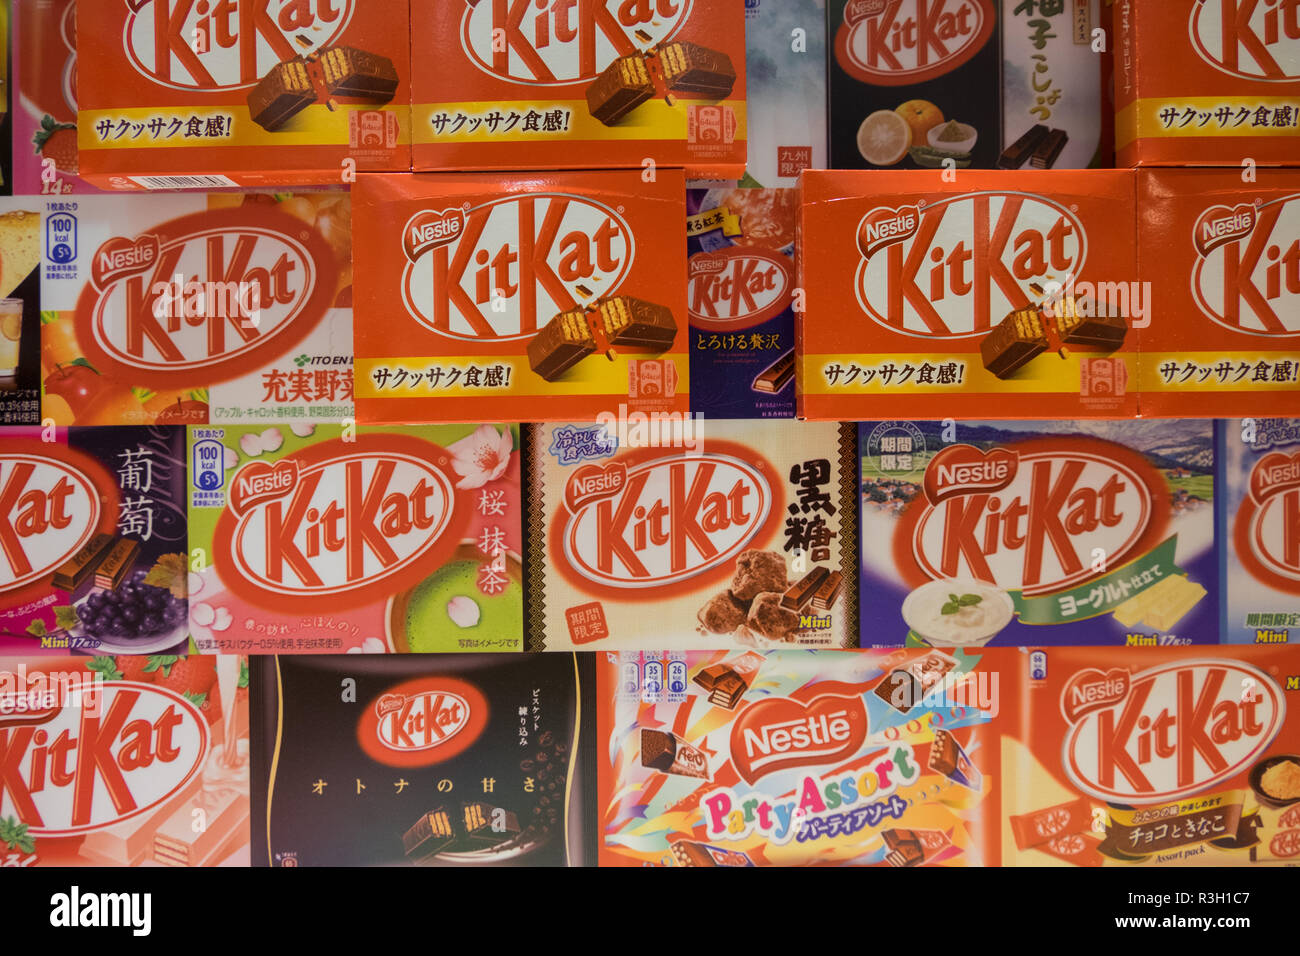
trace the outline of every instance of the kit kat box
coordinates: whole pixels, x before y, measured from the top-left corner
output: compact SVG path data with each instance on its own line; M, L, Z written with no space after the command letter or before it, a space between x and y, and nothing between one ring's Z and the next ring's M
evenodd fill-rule
M40 420L41 342L41 202L31 197L0 198L0 425L36 425Z
M1153 285L1155 302L1149 327L1143 331L1138 383L1143 416L1300 414L1300 170L1257 169L1245 183L1242 171L1139 169L1138 255L1141 275Z
M133 0L129 2L84 2L77 7L77 35L95 40L79 44L77 62L79 172L94 185L113 190L336 184L352 181L357 170L410 170L410 60L407 0L334 0L312 3L301 0L268 0L255 4L172 3L167 0Z
M0 446L0 649L4 653L160 654L186 646L187 531L183 497L185 474L183 429L170 426L57 429L7 428Z
M794 236L799 194L795 190L717 187L689 189L687 194L688 298L693 411L711 418L756 418L793 417L795 410Z
M255 818L252 859L255 866L595 866L594 655L447 655L408 657L257 657L253 662Z
M691 176L738 179L743 175L746 155L746 86L745 3L741 0L583 0L547 0L508 4L502 0L412 0L411 55L418 68L412 87L413 154L416 170L684 167Z
M188 506L192 557L190 627L197 648L209 653L358 653L520 650L523 624L520 481L517 425L469 425L355 429L355 425L297 424L190 428Z
M688 408L687 327L685 250L672 224L685 221L685 185L681 170L662 170L648 183L637 170L535 174L454 174L363 177L355 189L358 322L355 327L358 415L362 422L530 421L589 417L624 406L635 412L684 413Z
M861 422L861 644L951 647L1036 644L1146 646L1219 642L1219 552L1215 543L1215 437L1211 421L919 422L901 421Z
M1258 164L1293 165L1300 163L1300 20L1294 3L1235 0L1163 0L1157 3L1120 0L1115 5L1117 48L1115 72L1117 164L1124 166L1151 165L1239 166L1248 159Z
M41 341L44 416L59 425L186 424L272 420L338 421L352 416L352 309L351 212L349 196L341 191L299 195L213 194L72 197L46 200Z
M0 657L0 747L4 748L6 772L0 791L0 865L17 867L250 866L250 783L248 665L241 657L100 655L38 658Z
M1220 425L1227 478L1225 521L1227 568L1224 599L1226 604L1224 639L1234 643L1261 644L1294 644L1300 629L1300 419L1257 418L1221 421Z
M1009 720L1002 741L1002 863L1009 866L1204 866L1295 865L1300 858L1300 730L1296 718L1295 654L1282 648L1221 648L1031 649L1006 653L1003 680L1014 688L1019 722Z
M609 653L598 658L600 865L716 867L855 865L902 867L996 865L1000 772L996 728L1002 700L998 671L985 655L931 651L767 651Z
M1135 373L1139 334L1149 320L1149 284L1136 282L1133 172L1086 170L1078 171L958 172L953 178L936 171L862 172L805 171L801 180L800 283L806 298L800 337L800 413L811 419L895 416L943 418L955 415L1014 419L1026 407L1045 417L1134 417L1137 410Z
M528 636L530 650L804 646L854 647L857 639L856 507L854 502L855 436L852 424L689 419L679 423L612 419L593 423L532 426L525 433Z

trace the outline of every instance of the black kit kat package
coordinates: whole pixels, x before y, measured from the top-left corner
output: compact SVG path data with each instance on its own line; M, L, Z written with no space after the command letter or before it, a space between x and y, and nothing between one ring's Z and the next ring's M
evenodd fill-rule
M440 654L391 658L375 655L269 656L252 658L253 770L253 866L595 866L594 774L594 663L590 655L474 655Z

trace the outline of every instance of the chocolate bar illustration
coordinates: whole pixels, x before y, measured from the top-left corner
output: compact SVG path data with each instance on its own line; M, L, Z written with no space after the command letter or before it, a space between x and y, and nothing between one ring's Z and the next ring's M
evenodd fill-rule
M127 538L119 538L100 563L95 573L95 587L116 591L134 567L140 552L140 542Z
M908 829L895 828L884 830L881 835L888 851L885 858L891 866L900 867L917 866L924 862L924 849L920 840L915 832Z
M986 369L1000 379L1005 379L1027 363L1048 349L1049 345L1042 316L1036 307L1015 310L1005 318L987 335L981 340L980 351Z
M641 762L644 767L666 773L703 779L708 777L707 759L702 751L668 732L641 728Z
M819 566L812 569L798 582L788 588L781 599L781 607L793 611L800 611L808 602L819 587L828 579L830 572L826 567Z
M324 77L325 86L331 95L360 98L377 105L391 101L395 94L399 83L399 77L392 61L384 56L345 46L338 46L325 50L320 56L320 64Z
M421 815L419 820L404 833L402 839L405 855L414 862L418 863L431 858L454 842L456 835L446 809L441 807Z
M691 841L682 840L673 843L670 848L679 866L694 867L754 867L751 859L741 851L721 848Z
M670 349L677 334L677 326L670 308L627 296L621 296L607 300L600 305L600 312L606 334L612 345L663 351Z
M715 706L720 706L730 710L734 708L748 689L747 683L737 675L733 673L720 679L715 685L708 698Z
M336 46L305 57L298 56L277 64L250 91L247 101L251 119L268 131L278 130L296 115L309 106L328 101L331 96L348 97L379 105L389 102L394 96L400 79L390 58L345 46Z
M1057 302L1054 310L1057 328L1063 344L1090 345L1113 351L1123 346L1129 325L1121 315L1108 315L1082 316L1078 314L1075 300L1071 297L1066 297Z
M981 788L982 774L974 765L951 733L944 730L936 730L934 740L931 746L928 763L930 769L973 791L977 791Z
M667 88L671 91L704 95L716 99L725 98L732 93L737 77L735 69L728 54L687 42L676 41L659 48L658 55Z
M670 349L677 335L677 324L669 308L629 296L618 296L592 305L585 310L576 310L560 313L538 332L526 347L531 369L547 381L554 381L582 359L598 351L611 351L615 346L662 351Z
M796 362L795 354L793 350L778 358L775 362L756 377L752 385L752 390L768 394L776 394L785 389L794 379Z
M538 332L528 344L526 349L531 369L547 381L553 381L582 359L595 352L596 345L584 311L578 310L558 314Z
M1049 132L1049 128L1042 124L1036 124L1024 133L1001 153L997 162L998 167L1004 169L1018 169L1028 160Z
M1068 134L1063 129L1053 129L1038 145L1033 152L1030 159L1030 164L1033 168L1042 169L1052 168L1062 152L1068 140Z
M813 609L822 612L827 612L832 608L837 599L842 586L843 574L838 571L834 571L826 578L813 594L811 602Z
M281 128L294 116L317 101L318 95L309 75L307 59L296 57L272 68L248 94L247 101L251 119L268 131L274 131Z
M104 556L113 546L115 539L113 535L101 532L96 534L53 573L51 580L55 587L71 592L75 591L89 579Z
M508 811L480 802L464 804L463 813L466 833L472 841L494 845L501 843L519 834L521 830L517 815ZM499 825L493 826L495 817Z
M587 87L586 96L591 115L606 126L613 125L654 95L655 91L650 72L643 55L637 54L617 58Z

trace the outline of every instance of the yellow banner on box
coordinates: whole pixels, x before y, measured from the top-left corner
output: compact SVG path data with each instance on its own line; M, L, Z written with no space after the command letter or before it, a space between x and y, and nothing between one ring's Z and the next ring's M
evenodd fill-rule
M1142 392L1218 392L1271 391L1300 388L1300 352L1275 352L1234 351L1209 353L1142 353L1138 365L1139 387Z
M746 102L742 100L723 100L717 105L678 100L672 107L662 99L649 100L613 126L607 126L592 116L587 101L583 99L504 103L491 101L414 105L414 142L421 144L475 143L490 142L516 143L575 140L685 140L688 132L688 107L697 105L715 105L732 110L736 121L735 139L746 139ZM566 121L562 127L548 129L548 116L553 117L557 112L565 114ZM579 166L581 157L575 157L575 164Z
M670 360L677 369L676 394L689 392L688 357L680 355L646 355L628 353L612 361L596 361L594 357L567 371L559 381L547 381L533 372L525 358L512 356L461 356L358 358L355 363L355 396L359 399L381 398L386 399L457 397L555 396L625 394L629 387L627 362L638 359Z
M824 395L843 395L852 393L901 394L1080 393L1082 381L1075 353L1064 359L1049 351L1029 362L1008 379L1000 379L986 369L979 353L892 353L848 355L828 354L805 355L802 363L800 387L805 394ZM1123 361L1132 381L1136 355L1122 354L1110 357Z
M1116 113L1116 148L1123 148L1139 138L1176 137L1261 137L1300 136L1300 96L1193 96L1138 99ZM1279 108L1289 109L1287 125L1272 125ZM1256 125L1256 119L1267 116L1267 123Z
M309 106L272 133L254 122L247 107L242 105L187 109L129 108L80 112L78 120L78 146L80 150L257 146L349 146L351 141L350 117L353 112L376 111L395 114L397 121L397 146L410 144L410 118L405 104L390 104L385 106L341 107L332 111L324 106ZM210 120L224 119L224 134L208 136ZM185 135L188 130L202 135Z

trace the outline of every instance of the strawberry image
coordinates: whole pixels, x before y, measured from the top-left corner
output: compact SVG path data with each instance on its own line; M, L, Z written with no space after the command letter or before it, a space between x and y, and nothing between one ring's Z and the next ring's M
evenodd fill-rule
M123 655L115 658L116 667L120 674L120 679L140 683L154 683L154 673L148 670L149 658L142 656L131 656Z
M76 174L78 170L78 154L76 128L74 124L56 122L48 113L43 117L40 128L32 139L37 153L44 158L52 159L57 169L62 173Z
M196 655L185 657L166 655L154 655L149 658L149 664L147 668L155 672L154 683L170 689L183 696L197 707L212 725L220 714L219 707L214 705L216 672L213 658Z

